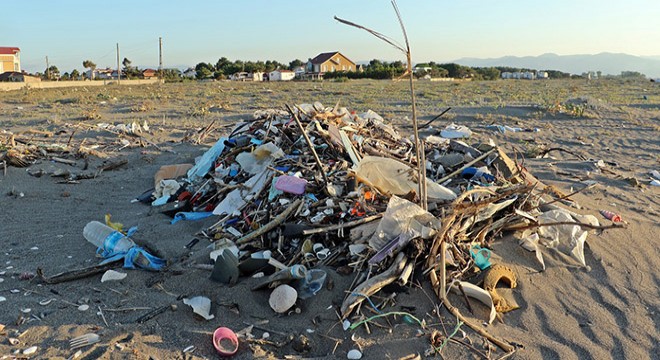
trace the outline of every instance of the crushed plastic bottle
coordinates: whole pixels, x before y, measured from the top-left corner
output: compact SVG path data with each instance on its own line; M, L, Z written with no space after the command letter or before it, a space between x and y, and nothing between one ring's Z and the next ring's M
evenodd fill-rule
M103 264L124 258L124 268L128 268L132 269L136 267L151 270L160 270L167 264L164 260L150 254L145 250L138 246L130 239L130 235L138 229L133 228L125 235L102 223L97 221L92 221L87 224L83 230L83 235L85 239L97 247L97 254L106 259L100 263Z

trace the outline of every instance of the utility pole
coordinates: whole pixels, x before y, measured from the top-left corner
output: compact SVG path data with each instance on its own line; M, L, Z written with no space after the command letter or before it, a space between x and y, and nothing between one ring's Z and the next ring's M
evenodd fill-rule
M117 68L118 82L116 83L120 84L121 75L120 72L121 71L120 66L120 58L119 45L117 42L116 46L117 52Z
M46 61L46 80L49 80L50 79L49 74L49 63L48 56L45 57Z
M162 37L159 37L159 77L162 81L163 73L163 69L162 50Z

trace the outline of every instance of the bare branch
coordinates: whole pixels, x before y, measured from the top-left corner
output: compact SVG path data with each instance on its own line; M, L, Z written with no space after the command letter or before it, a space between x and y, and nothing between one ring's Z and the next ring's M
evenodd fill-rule
M366 31L370 33L376 37L386 42L391 45L405 54L408 54L405 48L397 42L389 37L383 34L376 31L357 24L350 21L339 18L336 16L333 18L338 21L347 25L355 27Z

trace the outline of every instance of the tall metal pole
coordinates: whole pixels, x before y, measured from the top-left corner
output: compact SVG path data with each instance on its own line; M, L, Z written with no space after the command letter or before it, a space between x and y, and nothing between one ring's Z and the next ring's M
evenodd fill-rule
M50 80L49 73L49 63L48 56L45 57L46 61L46 79L49 80Z
M120 84L121 75L120 70L121 72L120 65L120 58L119 45L117 42L116 46L117 56L117 68L118 82L116 83Z
M163 75L163 69L162 50L162 37L159 37L159 78L162 79Z

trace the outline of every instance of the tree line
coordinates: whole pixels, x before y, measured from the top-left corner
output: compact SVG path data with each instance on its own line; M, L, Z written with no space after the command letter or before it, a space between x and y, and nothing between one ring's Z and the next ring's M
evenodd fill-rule
M293 70L298 67L307 64L298 58L286 64L275 60L257 61L230 60L222 56L215 64L203 62L198 63L194 68L194 77L199 80L208 79L227 79L230 75L240 72L270 72L277 69L284 69ZM473 67L450 63L438 63L432 61L415 65L414 76L420 78L429 76L433 78L449 78L479 80L498 80L503 72L534 72L534 69L519 68L502 66L490 67ZM325 79L392 79L405 75L406 65L401 61L390 62L373 59L366 64L358 65L357 71L349 71L327 72L323 74ZM80 73L77 69L61 74L57 66L52 65L42 73L35 74L47 80L79 80L87 78L86 72ZM128 79L134 79L142 77L142 71L132 64L131 60L124 58L122 62L121 77ZM182 70L171 68L159 70L158 76L168 81L182 81L183 75ZM548 73L548 77L556 79L586 77L586 73L581 75L577 75L555 70L543 70ZM644 77L642 73L625 71L619 76L623 78ZM83 68L94 71L97 65L89 59L82 62ZM596 77L601 78L600 71Z

